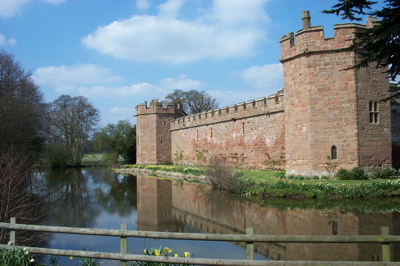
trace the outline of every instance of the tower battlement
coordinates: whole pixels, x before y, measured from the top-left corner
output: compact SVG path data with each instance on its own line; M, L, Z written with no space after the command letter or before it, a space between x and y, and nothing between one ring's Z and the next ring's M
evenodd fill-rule
M349 48L352 44L356 32L364 31L367 28L373 27L373 23L377 22L375 18L370 17L365 25L354 23L338 24L334 25L334 37L328 38L324 37L324 26L311 26L311 17L309 11L303 11L302 16L303 24L303 28L296 32L296 34L290 32L286 35L282 35L280 39L281 53L281 62L292 59L300 55L308 55L314 53L330 53L343 50Z
M174 114L178 116L182 116L182 110L179 106L175 104L171 104L163 105L163 103L158 101L158 99L151 99L149 107L147 104L147 100L143 103L136 106L136 116L140 115L153 114Z

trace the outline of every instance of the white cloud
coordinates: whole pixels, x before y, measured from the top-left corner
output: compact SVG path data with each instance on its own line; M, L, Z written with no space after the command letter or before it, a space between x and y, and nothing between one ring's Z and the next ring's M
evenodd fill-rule
M12 38L11 39L7 39L4 35L0 34L0 46L14 45L16 44L16 40Z
M262 7L266 0L251 0L247 1L239 0L217 0L213 1L213 5L212 9L215 17L217 19L225 25L229 25L230 26L234 25L241 26L246 25L246 27L258 27L258 23L270 22L270 19Z
M87 97L96 98L115 98L138 97L146 97L144 98L152 97L155 95L165 95L169 92L164 89L145 82L143 83L133 84L129 86L76 86L75 89L79 95L82 95Z
M134 109L133 108L119 107L114 107L110 109L109 109L107 113L112 114L120 114L133 113Z
M66 65L45 67L39 68L34 72L33 77L38 84L45 84L53 86L59 91L66 92L74 88L78 85L82 85L86 84L93 85L108 83L107 84L118 82L122 79L120 77L113 74L111 69L102 67L102 66L91 64L78 64L74 66L64 66Z
M151 4L150 5L149 1L145 0L137 0L136 5L138 8L143 10L149 8Z
M15 16L18 11L24 6L33 1L34 0L1 0L0 3L0 16L4 18L9 18Z
M162 79L160 83L160 87L171 90L180 89L180 90L184 90L199 89L205 85L202 82L194 80L188 78L184 75L181 75L177 78L168 78Z
M160 16L163 17L175 18L178 14L179 11L183 4L184 4L185 0L169 0L163 4L159 5L158 8L160 12Z
M244 79L247 83L252 84L253 87L259 89L267 88L271 88L280 89L283 85L283 72L282 65L279 63L275 64L271 64L260 66L253 66L242 71L239 75L242 79Z
M220 60L233 57L246 57L255 55L259 43L266 41L266 30L269 19L262 5L268 0L214 0L212 5L195 18L182 20L176 18L184 2L183 0L170 0L159 6L160 13L156 16L145 15L141 16L134 16L128 19L114 22L105 26L99 26L96 31L82 39L82 43L87 47L118 58L122 58L141 62L146 61L154 62L155 61L175 63L184 63L208 59Z
M25 6L32 2L34 2L34 0L0 0L0 17L7 18L13 17L13 16L17 15L18 11L24 7ZM44 2L52 4L59 4L67 2L67 0L41 0Z

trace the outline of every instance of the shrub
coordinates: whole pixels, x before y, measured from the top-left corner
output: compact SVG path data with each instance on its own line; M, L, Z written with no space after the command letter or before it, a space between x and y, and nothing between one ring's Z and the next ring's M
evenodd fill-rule
M290 175L289 174L288 179L294 179L296 177L294 175Z
M302 176L297 176L296 179L299 180L304 180L304 177Z
M352 180L367 180L368 178L368 177L365 172L363 168L359 167L354 167L350 172L351 181Z
M173 165L173 162L169 160L163 160L161 163L161 165Z
M349 170L342 168L340 168L336 173L335 175L336 179L343 180L351 180L351 174Z
M275 177L278 178L285 179L286 177L284 172L280 172L276 174Z
M319 177L317 176L313 176L312 179L315 180L319 180Z
M249 183L240 179L240 178L232 172L234 171L217 156L213 156L210 160L206 173L207 177L213 188L217 189L224 190L234 193L240 193L244 192L249 185Z
M243 172L239 171L237 171L237 172L233 174L233 177L237 178L243 176Z
M103 164L109 167L117 167L118 165L119 154L110 152L111 153L105 153L103 156L102 160Z
M305 180L311 180L311 178L310 177L306 177Z
M370 171L370 177L373 179L393 179L395 178L398 171L396 169L389 167L386 167L382 168L372 168Z
M324 180L329 180L328 176L322 176L321 179Z
M338 170L335 176L337 179L342 180L367 180L368 178L367 174L366 173L363 168L359 167L355 167L350 171L342 168Z

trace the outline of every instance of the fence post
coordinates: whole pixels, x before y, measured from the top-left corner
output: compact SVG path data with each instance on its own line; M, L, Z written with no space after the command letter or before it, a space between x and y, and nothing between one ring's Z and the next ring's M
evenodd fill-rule
M10 238L9 242L14 245L16 244L16 231L14 230L10 230ZM11 217L10 220L10 224L16 224L16 219L15 217Z
M385 242L383 243L382 244L382 261L385 262L390 262L391 257L390 252L390 243ZM384 237L389 235L389 228L387 227L381 227L381 232Z
M120 241L120 254L122 255L126 255L127 253L127 237L125 237L121 236ZM120 228L122 230L127 230L127 224L125 223L121 223ZM120 263L121 266L127 266L127 261L123 260L121 260Z
M254 242L247 241L246 244L246 260L254 260ZM247 228L246 229L246 233L248 236L252 236L253 234L253 228L251 227Z

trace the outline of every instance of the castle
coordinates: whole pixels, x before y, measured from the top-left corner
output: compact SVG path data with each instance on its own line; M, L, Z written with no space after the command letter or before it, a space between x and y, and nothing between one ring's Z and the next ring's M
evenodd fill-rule
M218 156L226 162L231 163L243 168L272 169L285 169L287 174L302 175L328 175L340 168L350 169L357 166L390 166L397 161L397 149L399 145L400 119L396 112L400 111L399 105L394 101L381 101L391 95L389 79L383 70L375 67L345 70L354 65L358 59L357 52L347 49L351 44L355 33L373 27L374 19L370 17L365 25L351 23L334 25L334 38L324 38L323 26L311 26L311 19L308 10L302 13L303 28L296 32L281 36L280 43L284 77L284 89L276 94L184 117L178 105L165 105L153 99L148 107L146 102L136 107L137 127L137 164L159 164L166 161L187 165L203 165L214 156Z

